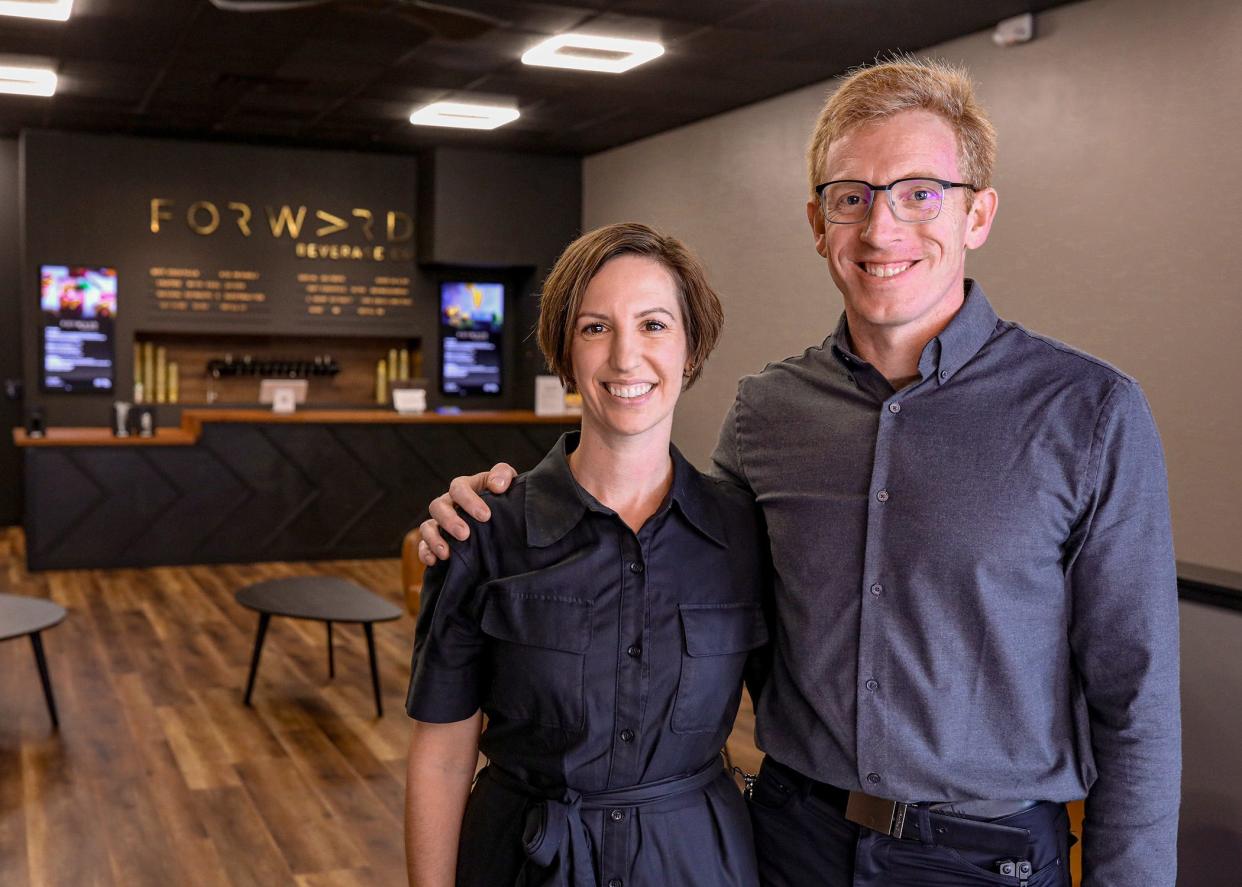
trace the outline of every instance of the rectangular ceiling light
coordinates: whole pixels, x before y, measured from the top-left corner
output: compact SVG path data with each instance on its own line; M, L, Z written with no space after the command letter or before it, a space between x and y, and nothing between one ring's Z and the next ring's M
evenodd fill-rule
M71 16L74 0L0 0L0 15L14 16L57 21L67 21Z
M57 87L57 74L49 68L42 68L11 65L0 63L0 93L48 97L54 95Z
M447 101L440 101L423 106L412 113L409 119L412 124L472 129L491 130L516 120L520 115L517 108Z
M656 42L578 34L563 34L551 38L529 50L522 57L522 62L526 64L611 73L622 73L658 57L664 53L664 47Z

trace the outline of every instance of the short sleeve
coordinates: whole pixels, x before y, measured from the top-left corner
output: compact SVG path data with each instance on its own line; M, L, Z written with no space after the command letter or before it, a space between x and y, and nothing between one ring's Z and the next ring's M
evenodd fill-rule
M482 578L477 559L466 546L454 545L452 556L427 570L420 599L420 610L416 626L410 685L407 694L406 711L411 718L430 723L450 723L470 718L482 705L482 661L484 653L484 639L479 623L478 591Z

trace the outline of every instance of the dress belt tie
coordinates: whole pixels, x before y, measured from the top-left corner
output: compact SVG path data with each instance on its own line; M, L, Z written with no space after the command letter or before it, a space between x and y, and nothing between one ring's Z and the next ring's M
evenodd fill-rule
M528 864L522 869L526 879L518 882L534 887L598 887L593 861L593 843L580 811L620 807L638 807L662 801L704 788L724 772L718 756L694 773L626 787L585 793L567 787L559 797L549 798L522 780L492 764L487 767L489 776L503 787L537 800L527 814L523 838ZM535 872L530 863L539 868Z

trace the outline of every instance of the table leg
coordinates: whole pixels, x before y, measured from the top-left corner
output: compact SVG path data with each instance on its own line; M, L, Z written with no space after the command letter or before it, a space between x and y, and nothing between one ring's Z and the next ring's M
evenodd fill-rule
M30 636L48 710L54 729L59 729L59 721L52 687L41 638L41 632L34 632Z
M327 631L328 662L330 679L334 677L335 673L334 664L334 652L333 643L332 622L325 620Z
M264 640L271 614L267 613L260 613L258 626L244 699L244 705L251 706L251 697Z
M375 701L378 718L383 716L379 675L377 665L372 623L363 623L367 642Z

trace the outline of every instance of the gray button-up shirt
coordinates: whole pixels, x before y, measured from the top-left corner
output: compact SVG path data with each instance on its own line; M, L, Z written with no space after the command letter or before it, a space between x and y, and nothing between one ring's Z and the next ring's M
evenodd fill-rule
M1149 408L1135 380L1096 359L998 318L978 285L968 281L965 303L955 318L921 353L918 380L899 392L851 350L845 319L826 343L743 379L713 458L717 471L752 491L766 515L776 572L777 638L774 669L757 708L757 742L779 761L821 781L899 800L1005 799L1088 800L1084 863L1088 885L1174 885L1180 760L1176 581L1162 450Z

